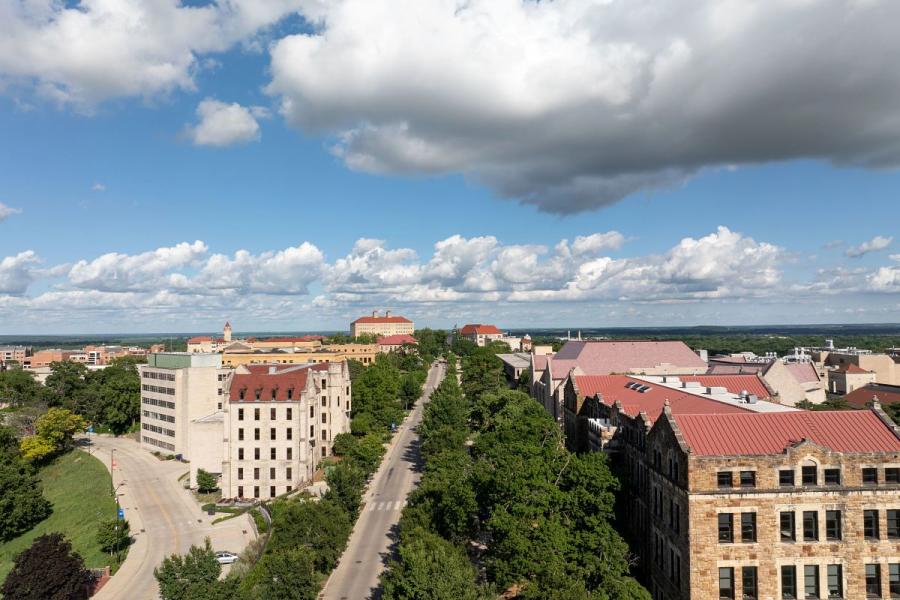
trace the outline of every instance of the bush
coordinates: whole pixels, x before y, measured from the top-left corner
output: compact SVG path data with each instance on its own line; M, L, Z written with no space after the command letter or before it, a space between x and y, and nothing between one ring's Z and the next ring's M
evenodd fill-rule
M263 534L267 532L269 528L268 522L262 514L259 509L254 508L250 512L256 526L256 528L259 534Z
M218 489L217 481L217 477L203 469L199 469L197 473L196 482L199 493L209 493Z

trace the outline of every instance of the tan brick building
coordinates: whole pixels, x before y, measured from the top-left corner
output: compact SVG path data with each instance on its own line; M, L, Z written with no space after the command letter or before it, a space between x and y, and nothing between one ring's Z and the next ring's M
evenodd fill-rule
M900 432L876 403L871 410L724 414L675 414L668 405L645 437L636 432L625 439L622 464L627 475L629 518L644 580L655 600L768 600L824 598L900 598Z
M405 317L393 315L390 310L383 316L379 316L378 311L373 311L371 316L360 317L351 323L351 337L358 337L362 335L386 336L407 334L411 336L414 332L414 323Z

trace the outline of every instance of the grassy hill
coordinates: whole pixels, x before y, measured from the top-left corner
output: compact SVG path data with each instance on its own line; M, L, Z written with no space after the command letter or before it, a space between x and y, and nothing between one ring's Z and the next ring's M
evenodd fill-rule
M4 580L12 568L15 555L30 546L34 538L46 533L61 532L72 542L74 549L82 555L87 567L101 567L109 564L109 557L101 551L95 540L97 526L100 521L115 518L115 503L111 494L111 478L104 465L98 459L79 450L73 450L42 469L39 474L43 487L43 494L53 506L53 512L49 517L21 536L0 545L0 581Z

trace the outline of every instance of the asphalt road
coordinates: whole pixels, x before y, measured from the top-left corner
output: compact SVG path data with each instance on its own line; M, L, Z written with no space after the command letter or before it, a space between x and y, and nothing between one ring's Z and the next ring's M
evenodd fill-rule
M364 497L364 505L339 563L329 578L320 596L323 600L362 600L379 597L379 578L392 552L393 534L408 495L415 487L420 479L419 468L419 437L415 430L422 417L423 407L431 392L444 377L444 366L440 364L430 370L423 392L423 396L400 427L372 480Z
M140 447L135 440L102 436L91 436L91 451L109 467L111 450L115 449L117 466L113 473L113 482L118 488L120 503L130 524L134 542L122 567L93 599L98 600L157 600L158 588L153 572L166 556L186 553L192 544L202 545L206 537L210 537L214 549L240 553L254 535L248 516L244 515L212 526L211 522L215 517L207 516L177 478L188 471L188 465L174 461L161 461Z

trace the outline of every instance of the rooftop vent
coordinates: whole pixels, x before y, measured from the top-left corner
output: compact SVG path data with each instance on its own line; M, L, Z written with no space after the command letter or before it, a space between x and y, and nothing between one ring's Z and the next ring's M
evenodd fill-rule
M651 389L649 386L644 385L637 388L640 393L645 393Z

